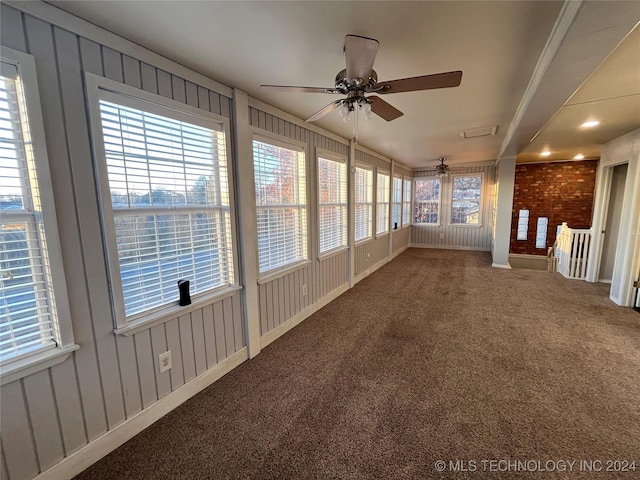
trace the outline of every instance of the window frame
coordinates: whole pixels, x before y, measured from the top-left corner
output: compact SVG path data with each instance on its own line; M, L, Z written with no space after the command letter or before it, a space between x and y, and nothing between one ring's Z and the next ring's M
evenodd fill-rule
M375 239L380 238L390 233L390 223L391 191L391 176L390 171L379 168L376 168L375 177L375 189L374 187L375 195ZM386 202L380 202L378 197L379 191L379 176L387 176L386 194L387 193ZM379 231L378 219L379 207L380 204L386 205L386 211L385 215L386 221L385 230Z
M354 175L354 229L353 236L354 244L357 245L368 242L374 238L373 227L375 211L374 206L374 193L375 189L374 176L374 167L365 163L356 163L354 166L355 170ZM357 190L356 182L357 178L357 169L365 170L371 174L371 188L369 192L370 196L370 202L357 202L356 196ZM367 236L359 239L356 238L357 227L355 222L357 218L356 214L357 206L360 205L367 205L369 209L369 219L367 229Z
M130 335L136 332L170 320L176 316L213 302L229 297L242 288L239 283L238 241L235 206L234 175L234 164L232 154L230 120L225 117L108 79L88 72L84 72L89 114L95 172L100 204L103 244L110 285L110 296L115 333L119 334ZM100 109L101 90L105 92L107 96L116 95L127 99L127 107L140 108L147 112L207 128L219 129L224 133L227 163L227 183L229 194L229 205L231 254L230 259L233 271L233 278L229 285L222 285L203 292L191 295L192 303L186 307L181 307L174 302L154 307L127 317L124 308L124 299L117 248L114 217L114 209L112 208Z
M402 176L402 183L403 187L402 194L402 229L412 225L413 199L412 193L413 191L412 187L413 187L412 177ZM408 194L408 198L407 200L406 189L407 184L409 185ZM405 222L405 207L407 213L406 217L409 221Z
M337 154L333 152L320 148L316 148L317 193L318 243L318 250L317 255L320 260L346 250L349 248L348 222L349 214L349 182L348 159L346 156ZM321 237L320 230L320 212L322 204L320 198L320 158L325 160L332 161L343 165L345 173L344 187L345 199L344 205L340 204L331 204L335 206L344 206L345 210L345 215L343 228L344 230L343 245L324 251L322 251L320 241Z
M443 211L442 207L442 203L443 185L442 177L434 175L428 175L430 176L413 177L412 187L413 193L412 198L412 202L413 210L411 216L411 221L412 225L421 226L438 227L443 225L442 218ZM436 180L439 182L438 203L438 221L434 223L422 222L416 222L415 217L415 207L416 203L415 194L417 190L415 183L418 181L423 181L425 180Z
M252 127L252 138L251 143L253 152L253 140L269 144L281 148L302 152L304 156L305 174L306 222L304 232L304 249L305 255L303 259L262 272L260 272L259 257L259 252L256 252L256 271L258 274L257 284L262 284L267 283L286 274L299 269L311 263L310 256L310 238L309 231L310 227L309 222L310 209L309 198L309 161L307 147L305 143L264 130ZM257 211L258 207L254 198L254 204L256 219L255 224L257 228ZM255 182L255 169L254 167L252 180ZM256 249L257 247L257 237L256 239ZM254 161L252 157L252 166Z
M483 227L483 206L485 183L485 177L484 172L475 172L473 173L458 173L450 175L449 190L448 196L450 200L449 211L449 220L448 225L453 227L476 228ZM480 177L481 181L480 190L480 197L478 201L479 208L478 215L478 223L453 223L453 207L454 201L453 197L454 187L454 178L467 178L469 177Z
M390 219L391 227L391 231L398 230L402 229L403 211L403 193L404 191L403 176L399 174L394 173L391 179L391 214ZM394 187L395 180L399 180L400 184L399 195L399 202L395 202L395 196L396 190ZM395 223L393 218L395 206L398 206L399 218L397 228L393 228Z
M38 349L3 361L0 370L0 385L6 384L65 361L71 353L79 348L74 340L66 278L63 261L48 154L47 150L43 116L34 56L0 45L0 60L17 68L21 87L24 91L24 100L27 112L33 158L33 165L36 171L37 183L42 206L41 216L46 236L46 245L50 275L57 280L49 285L54 297L56 314L52 321L57 328L57 335L54 335L56 344Z

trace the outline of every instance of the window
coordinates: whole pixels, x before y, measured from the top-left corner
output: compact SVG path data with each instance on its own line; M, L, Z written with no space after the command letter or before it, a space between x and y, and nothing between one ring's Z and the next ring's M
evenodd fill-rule
M411 220L411 180L408 178L403 178L403 194L402 217L402 225L404 226L409 224Z
M441 183L439 178L416 178L414 182L414 224L440 224L440 193Z
M307 216L305 158L303 149L292 145L277 145L271 140L260 141L253 140L253 149L257 218L259 272L263 273L307 259Z
M402 178L394 175L393 180L393 190L392 213L392 228L395 229L400 228L402 220Z
M389 230L389 216L390 186L389 187L390 178L388 173L378 172L377 177L376 211L376 235L387 233Z
M34 61L31 56L3 47L0 68L0 364L3 368L3 381L11 381L22 376L18 373L38 363L40 368L46 368L65 359L59 356L74 350L66 292L66 286L59 245L56 219L46 151L43 147L44 135ZM55 357L59 357L59 361L51 361Z
M517 231L517 240L527 240L528 227L529 217L529 210L520 209L519 212Z
M98 150L97 160L103 207L103 220L107 244L115 314L119 327L150 313L161 315L169 305L173 306L179 297L177 281L189 280L191 294L197 298L216 289L233 285L235 281L226 138L223 123L184 106L146 94L150 101L100 88L99 93L99 120L101 135L96 135Z
M482 174L477 175L461 176L454 176L452 190L452 213L451 224L480 225L480 205L482 181Z
M347 245L347 166L345 160L336 160L328 158L318 157L319 216L319 250L321 254Z
M373 174L372 170L364 167L356 167L355 180L355 242L360 241L372 237L372 219L373 197Z

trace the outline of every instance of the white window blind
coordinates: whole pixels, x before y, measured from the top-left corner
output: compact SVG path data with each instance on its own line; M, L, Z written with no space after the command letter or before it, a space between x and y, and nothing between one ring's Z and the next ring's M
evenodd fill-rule
M191 295L234 284L234 278L226 138L220 126L211 121L206 128L200 118L190 123L187 115L178 116L171 109L102 91L100 106L105 155L118 259L111 259L111 269L119 271L123 291L114 293L119 300L121 294L126 318L175 302L178 298L177 280L189 279Z
M46 238L42 218L42 207L30 131L22 85L16 66L3 63L0 78L0 361L13 360L56 345L58 340L56 311Z
M403 199L402 222L402 226L409 224L411 220L411 180L407 178L403 178Z
M414 182L414 224L438 224L440 220L440 190L441 184L439 178L416 178Z
M346 162L318 157L319 215L319 249L321 254L347 245L347 167Z
M304 151L293 146L289 148L254 140L253 149L256 201L259 270L261 274L308 258L307 253L307 213L305 161Z
M393 179L392 208L392 228L396 229L401 227L402 217L402 178L394 175Z
M390 177L388 173L377 172L377 183L376 206L376 234L382 234L389 231L389 213L390 191Z
M373 198L373 170L360 167L356 167L355 180L355 241L363 240L372 237L372 220Z
M482 180L482 175L472 175L468 176L453 176L452 199L452 211L451 224L469 224L471 225L480 223L480 204Z

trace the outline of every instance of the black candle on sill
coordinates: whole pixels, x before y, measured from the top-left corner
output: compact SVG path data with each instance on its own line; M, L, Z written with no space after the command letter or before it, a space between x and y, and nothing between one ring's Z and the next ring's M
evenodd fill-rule
M180 297L179 300L179 305L182 306L190 305L191 301L189 287L190 289L190 281L185 279L181 279L183 280L178 280L178 285Z

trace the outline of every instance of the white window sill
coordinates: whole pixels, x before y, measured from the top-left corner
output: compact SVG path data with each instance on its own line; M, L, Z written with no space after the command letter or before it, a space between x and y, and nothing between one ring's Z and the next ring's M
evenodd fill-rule
M117 328L113 331L119 335L130 336L141 331L149 329L155 326L166 322L207 305L221 301L232 296L239 291L242 290L242 286L230 286L202 296L192 297L192 304L185 306L179 306L177 302L173 305L166 306L157 311L137 317L134 320L128 321L126 325Z
M322 253L317 257L318 261L322 261L342 253L349 250L349 246L342 246L344 247L339 247Z
M402 226L402 229L405 229L411 227L411 224L409 223L410 224L406 224Z
M375 238L372 237L369 237L355 241L355 245L356 247L362 245L371 241Z
M413 226L418 227L439 227L442 225L438 223L432 223L434 224L428 223L414 223Z
M452 223L448 225L451 227L456 227L475 228L480 228L484 226L481 224L456 224Z
M0 385L4 385L40 371L52 367L65 361L70 356L72 352L79 349L79 345L73 344L65 347L59 347L49 348L45 350L15 361L0 367Z
M312 262L309 260L303 260L287 266L276 269L267 272L263 275L258 278L257 283L261 285L262 284L268 283L274 280L303 268Z
M376 239L382 238L388 235L390 233L387 231L384 232L376 233Z

